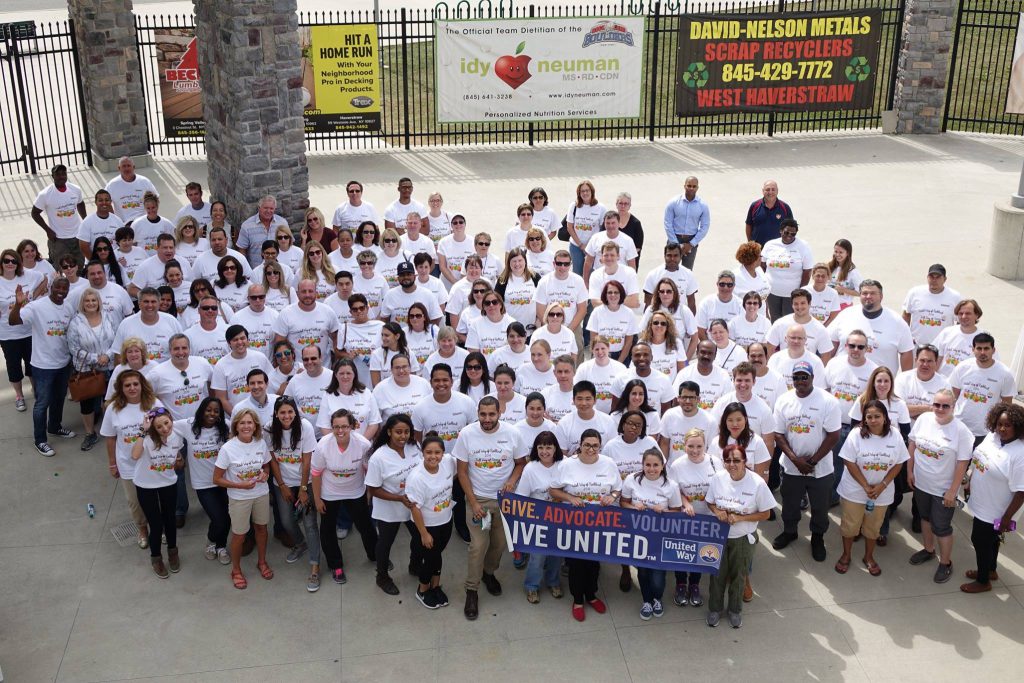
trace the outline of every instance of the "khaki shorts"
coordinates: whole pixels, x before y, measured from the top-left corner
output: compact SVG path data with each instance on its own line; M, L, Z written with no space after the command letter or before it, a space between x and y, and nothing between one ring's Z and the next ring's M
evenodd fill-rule
M229 498L228 510L231 524L231 531L237 535L245 535L250 529L250 516L253 524L259 526L266 526L270 519L269 494L264 494L258 498L252 499L237 499Z
M866 512L865 504L852 502L841 497L841 535L846 538L853 538L859 533L867 539L876 539L879 535L879 531L884 520L887 505L877 505L871 513Z

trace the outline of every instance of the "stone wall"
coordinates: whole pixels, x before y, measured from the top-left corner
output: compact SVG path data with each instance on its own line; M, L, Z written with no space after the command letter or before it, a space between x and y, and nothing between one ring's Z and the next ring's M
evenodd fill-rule
M302 80L295 0L194 0L200 76L202 88L211 196L226 201L229 217L234 226L255 213L259 198L270 193L278 199L278 213L298 228L309 205L302 105Z
M903 48L900 53L894 107L897 116L896 132L910 134L933 134L941 132L948 82L957 4L956 0L907 0L903 33Z

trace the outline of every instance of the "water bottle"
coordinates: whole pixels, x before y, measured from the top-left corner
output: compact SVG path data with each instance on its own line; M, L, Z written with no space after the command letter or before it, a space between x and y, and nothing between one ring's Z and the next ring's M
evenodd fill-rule
M865 505L865 511L870 514L875 508L875 501L871 499L868 499Z
M96 512L96 507L91 503L87 503L87 513L90 518L95 518Z

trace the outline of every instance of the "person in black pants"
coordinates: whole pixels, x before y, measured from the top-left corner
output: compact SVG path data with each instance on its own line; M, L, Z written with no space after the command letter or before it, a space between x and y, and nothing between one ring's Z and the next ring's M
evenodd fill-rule
M452 534L452 490L457 468L454 457L445 453L445 444L433 431L422 440L423 463L409 474L406 484L406 495L413 504L411 511L413 521L419 533L422 551L417 569L419 582L416 597L428 610L448 605L449 599L439 585L443 561L442 556Z
M373 563L376 559L377 532L371 521L364 476L371 446L369 441L355 431L356 417L346 409L339 409L331 415L332 434L326 435L320 439L311 459L312 487L316 508L320 515L320 541L322 550L335 583L344 584L347 580L344 572L341 548L335 532L339 510L344 508L359 532L368 559Z

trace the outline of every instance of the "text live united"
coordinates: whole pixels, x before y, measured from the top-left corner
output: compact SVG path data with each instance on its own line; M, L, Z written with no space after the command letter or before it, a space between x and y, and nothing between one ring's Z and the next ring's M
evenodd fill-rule
M730 526L704 514L690 517L682 513L665 513L589 505L582 508L510 494L500 496L499 504L509 547L521 552L586 559L660 569L717 573Z

